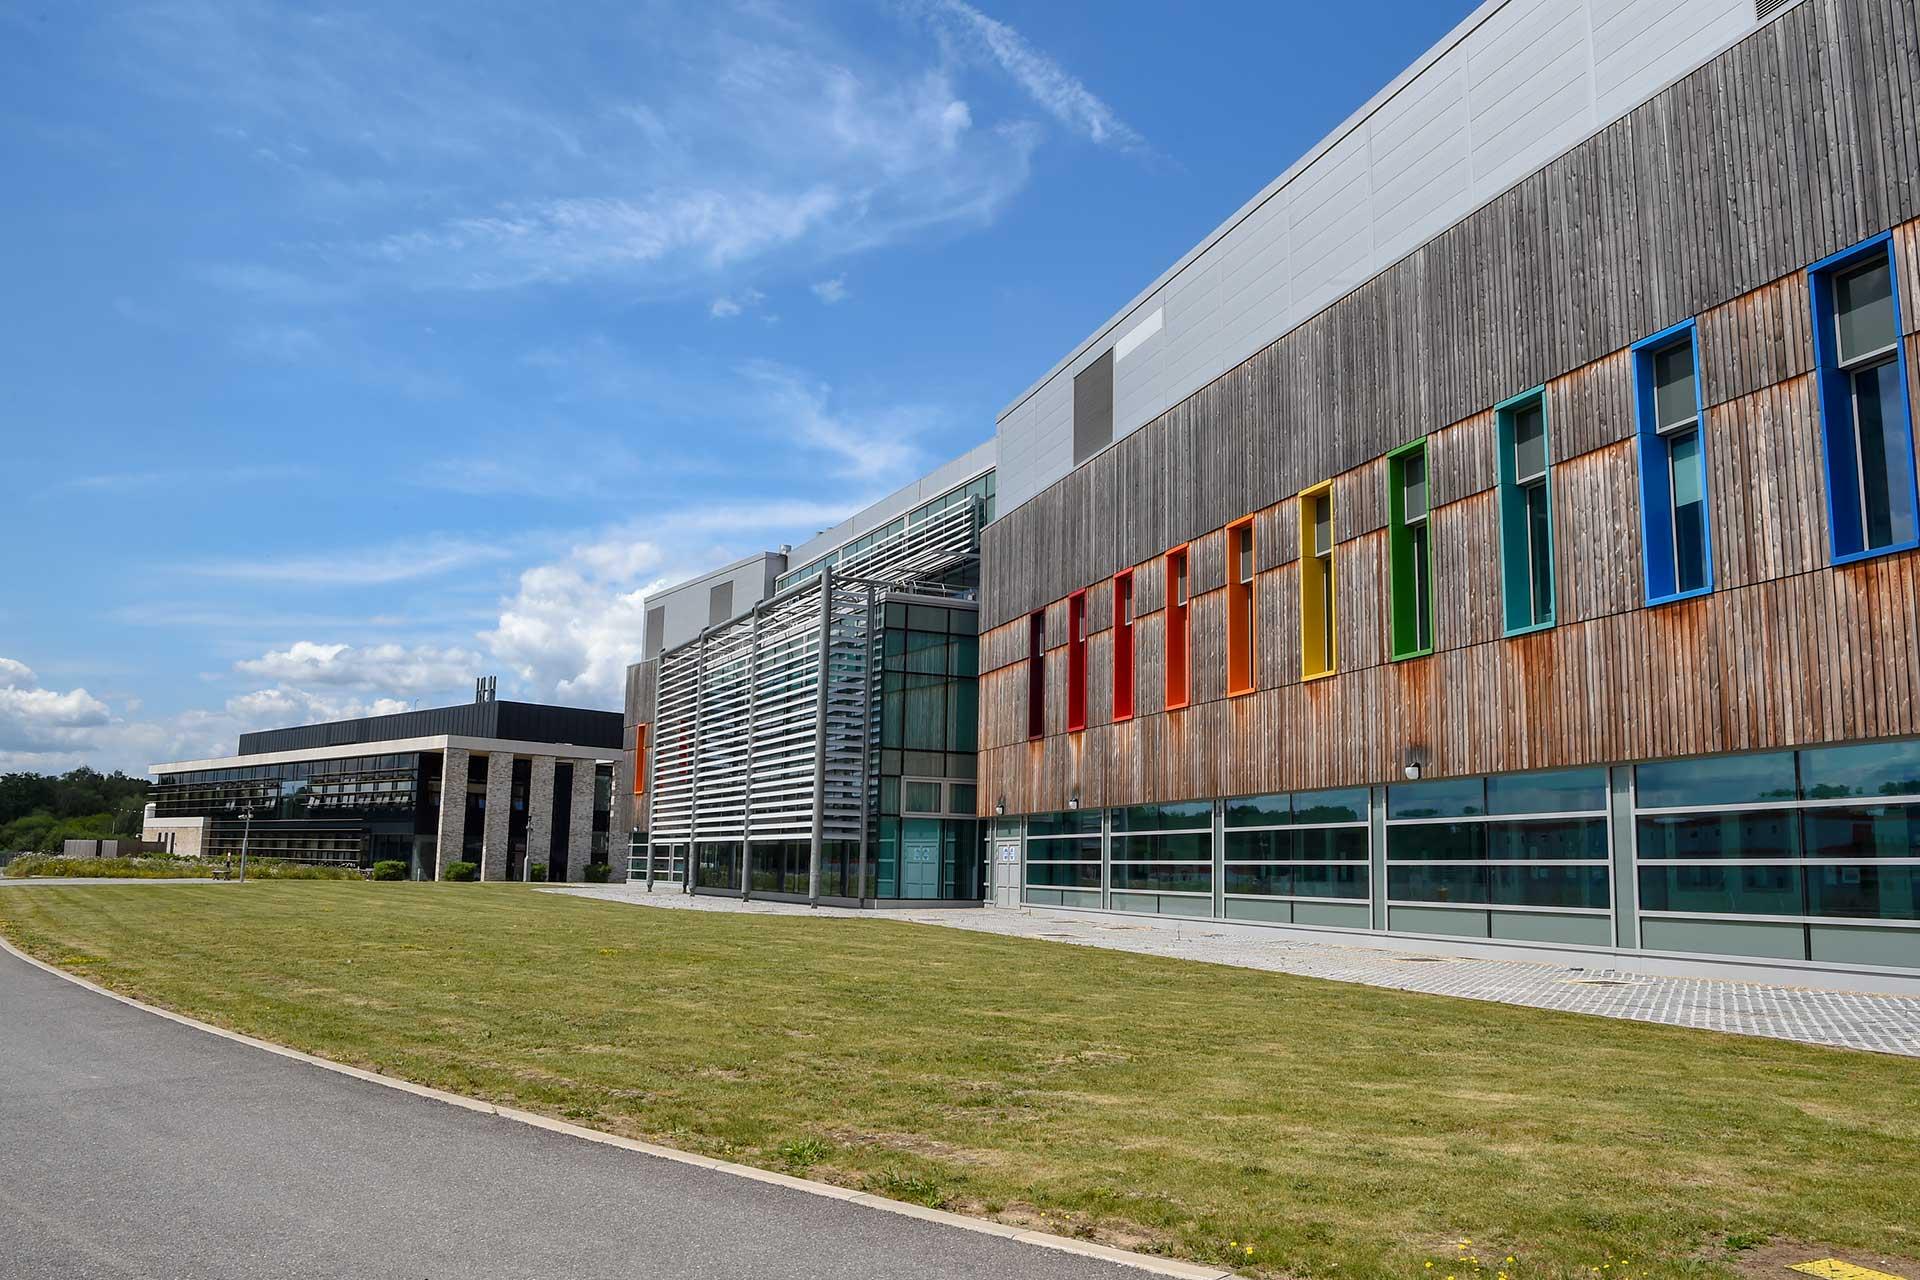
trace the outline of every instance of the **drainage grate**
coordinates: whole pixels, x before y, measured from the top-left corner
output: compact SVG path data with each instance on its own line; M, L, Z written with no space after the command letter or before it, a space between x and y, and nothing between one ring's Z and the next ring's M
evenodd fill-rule
M1403 955L1393 957L1396 961L1404 963L1453 963L1452 959L1448 957L1417 955Z
M1576 977L1563 980L1571 984L1613 986L1629 986L1638 984L1631 979L1596 977Z

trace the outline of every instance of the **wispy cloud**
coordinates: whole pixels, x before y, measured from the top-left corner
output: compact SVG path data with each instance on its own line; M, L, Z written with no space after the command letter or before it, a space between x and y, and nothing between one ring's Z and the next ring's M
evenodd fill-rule
M931 10L963 44L983 54L997 64L1028 96L1064 126L1098 144L1129 150L1145 150L1146 140L1106 103L1050 56L1033 46L1015 28L990 17L964 0L931 0Z
M431 539L372 548L343 549L337 552L210 561L186 566L188 571L197 575L236 581L315 587L368 587L435 577L472 566L509 559L512 551L501 545L454 539Z
M811 290L820 301L827 305L834 305L846 300L850 296L844 273L831 278L815 282L810 286Z
M141 62L165 93L200 100L222 120L221 135L246 156L322 192L303 191L302 211L354 206L305 238L290 235L274 260L207 265L204 276L239 292L301 306L383 287L479 291L600 281L669 292L708 287L743 265L787 256L803 266L925 235L986 225L1026 185L1039 132L1017 121L985 122L932 50L886 52L840 40L827 22L798 22L755 8L750 22L716 7L660 16L671 37L628 47L634 78L648 84L647 101L584 103L513 73L482 75L470 60L446 58L431 20L188 3L149 12L139 23ZM1030 77L1053 65L996 25L993 35ZM1089 94L1080 119L1106 122ZM502 34L480 19L474 39ZM1052 91L1061 103L1073 81L1067 76Z

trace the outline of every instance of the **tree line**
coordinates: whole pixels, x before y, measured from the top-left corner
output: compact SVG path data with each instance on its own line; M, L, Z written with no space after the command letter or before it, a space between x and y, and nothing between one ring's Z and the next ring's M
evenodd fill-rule
M0 852L59 852L65 839L139 835L150 781L116 771L105 774L83 765L60 776L21 772L0 775Z

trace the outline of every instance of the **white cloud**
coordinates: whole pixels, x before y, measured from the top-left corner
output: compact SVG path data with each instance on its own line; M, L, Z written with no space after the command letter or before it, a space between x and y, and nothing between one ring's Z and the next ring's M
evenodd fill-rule
M709 306L709 315L716 319L725 319L737 317L747 310L758 307L765 300L765 295L757 289L748 288L731 295L725 295L715 298Z
M343 643L322 643L303 640L253 659L237 661L233 669L246 675L290 685L375 690L387 693L445 693L456 690L485 670L485 658L472 650L419 645L410 647L392 643L356 646Z
M511 553L505 547L457 539L440 539L290 557L261 557L207 562L186 566L190 573L231 580L325 587L375 586L432 577L480 564L502 560Z
M845 273L835 277L815 282L810 286L812 291L821 302L828 305L835 305L847 299L849 295Z
M846 505L793 501L699 507L661 513L640 524L607 529L578 543L559 559L523 572L516 593L503 603L497 626L481 638L492 655L527 697L585 705L618 706L623 695L625 668L641 658L646 600L651 593L749 553L840 520L864 501L864 495Z
M1146 141L1106 103L1051 57L1031 45L1017 30L984 14L964 0L933 0L933 13L946 19L945 26L997 64L1029 97L1068 128L1099 144L1130 150L1144 149Z
M38 684L37 676L32 669L17 660L0 657L0 689L14 690L35 688Z

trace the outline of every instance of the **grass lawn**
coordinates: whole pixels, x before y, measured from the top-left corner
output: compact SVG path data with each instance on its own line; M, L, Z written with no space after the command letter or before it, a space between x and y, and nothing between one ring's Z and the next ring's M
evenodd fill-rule
M1433 1280L1706 1276L1758 1271L1785 1240L1865 1261L1920 1257L1920 1062L1421 995L872 919L806 919L675 912L557 897L513 886L293 882L148 890L137 886L19 889L0 895L0 931L25 950L137 997L329 1058L716 1156L803 1173L908 1199L1279 1276L1432 1276Z

